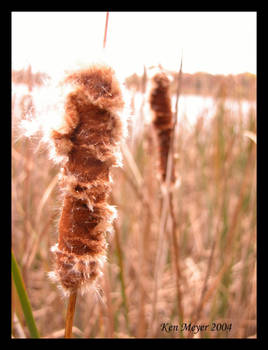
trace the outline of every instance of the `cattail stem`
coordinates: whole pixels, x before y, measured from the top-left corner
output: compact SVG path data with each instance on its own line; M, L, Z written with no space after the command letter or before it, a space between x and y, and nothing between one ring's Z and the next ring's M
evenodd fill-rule
M181 282L180 254L178 241L177 234L176 230L177 226L174 209L173 198L173 193L169 191L168 195L169 197L170 213L172 221L172 240L174 256L175 272L176 282L177 296L177 300L178 314L180 322L184 321L183 320L184 314L182 301ZM175 111L173 119L173 126L170 141L170 145L168 158L168 162L167 183L169 187L171 178L171 173L174 168L174 160L175 138L175 132L177 124L178 114L178 103L180 95L181 84L182 72L182 57L181 59L180 69L177 80L177 87L176 98ZM181 331L181 337L183 334Z
M77 291L75 291L70 294L69 299L67 311L66 315L65 332L65 338L72 338L72 330L74 317L77 294Z

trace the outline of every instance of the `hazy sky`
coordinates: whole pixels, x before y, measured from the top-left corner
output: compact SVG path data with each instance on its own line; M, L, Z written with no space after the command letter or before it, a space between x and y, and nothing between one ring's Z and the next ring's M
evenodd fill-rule
M139 74L143 71L143 65L148 65L162 64L166 69L178 70L182 53L183 53L183 71L191 73L199 71L221 74L233 74L247 72L256 73L256 12L110 12L106 50L102 50L106 12L12 12L12 68L17 69L32 64L34 70L39 70L51 73L67 68L74 63L85 62L94 62L105 59L123 76L131 74L135 71Z

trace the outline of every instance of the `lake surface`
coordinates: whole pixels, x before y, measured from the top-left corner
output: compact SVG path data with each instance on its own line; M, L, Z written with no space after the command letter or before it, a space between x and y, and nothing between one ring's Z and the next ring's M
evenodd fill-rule
M204 115L208 117L213 116L216 110L217 106L215 99L212 97L206 97L198 95L181 95L179 99L178 108L178 118L186 117L191 124L195 122L200 115ZM240 100L240 101L232 99L227 98L225 102L225 107L233 113L239 113L246 114L252 108L256 109L256 101ZM142 94L136 92L135 97L135 109L139 110L142 104L143 98ZM175 108L176 99L173 95L172 101L172 105L173 111ZM145 101L144 109L147 113L149 107L148 103Z
M216 113L217 103L213 97L206 97L198 95L181 95L179 99L178 108L178 123L182 122L191 128L200 116L207 118L211 118ZM125 89L123 92L126 107L124 112L129 117L130 123L132 126L132 133L137 134L141 133L144 125L150 123L152 117L148 100L148 95L145 95ZM252 107L256 112L256 101L226 99L225 103L225 107L233 114L246 116ZM29 94L27 87L24 85L13 84L12 89L12 97L14 105L14 113L13 118L17 116L18 117L20 113L19 101L25 94ZM49 93L49 87L35 87L32 93L34 102L43 104L42 110L46 109L46 96L48 97ZM176 97L172 96L172 108L175 110Z
M213 117L215 115L217 108L217 101L212 97L206 97L198 95L181 95L179 99L178 108L178 123L183 122L185 127L191 128L196 122L199 117L202 116L206 119ZM126 95L127 104L129 109L128 113L131 113L132 132L136 135L141 134L144 124L149 124L152 117L147 95L147 99L140 93L131 94L131 92L127 92ZM225 101L225 107L231 114L246 117L252 107L256 112L256 101L238 100L227 98ZM175 110L176 98L174 95L172 98L172 109Z

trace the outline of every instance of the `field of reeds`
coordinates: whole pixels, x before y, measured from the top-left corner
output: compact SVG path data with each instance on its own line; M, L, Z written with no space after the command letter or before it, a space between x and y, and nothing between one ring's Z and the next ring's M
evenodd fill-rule
M176 132L174 138L175 184L168 189L161 182L157 139L152 123L148 123L148 96L145 91L150 87L148 77L142 91L130 90L132 103L127 111L129 119L129 135L122 150L124 166L113 170L114 181L109 202L117 207L118 217L114 224L114 234L107 237L109 244L104 273L97 291L78 297L74 319L73 338L256 338L256 109L232 111L226 104L227 93L223 85L214 92L214 106L215 112L210 119L201 111L192 127L187 124L187 115L178 118ZM31 91L35 88L30 69L27 78L23 77L25 92L19 96L16 92L19 84L14 81L12 104L12 248L22 275L37 328L42 338L60 338L64 336L66 301L47 276L52 267L52 254L49 248L57 242L57 228L62 201L58 184L59 166L49 161L47 149L41 146L38 134L29 139L21 136L19 128L20 121L35 113L35 101ZM31 338L16 289L12 284L12 337L17 338ZM135 95L140 93L143 103L135 107ZM183 94L183 79L180 93ZM166 201L172 194L172 201Z

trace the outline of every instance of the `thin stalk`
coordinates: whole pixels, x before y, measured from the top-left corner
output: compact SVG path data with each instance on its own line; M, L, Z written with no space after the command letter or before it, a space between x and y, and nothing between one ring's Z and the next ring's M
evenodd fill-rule
M119 267L120 268L119 273L120 276L121 290L123 302L124 307L126 324L128 330L129 332L129 328L128 309L128 303L126 294L125 290L126 290L124 277L123 258L120 240L119 235L119 229L117 224L115 221L114 225L115 233L115 238L117 251Z
M114 314L113 305L111 297L111 288L110 283L109 272L107 266L106 266L104 270L104 282L106 298L106 303L107 309L106 307L107 317L107 321L108 337L110 338L114 338Z
M170 208L170 212L172 220L172 240L174 259L175 270L176 280L177 296L177 300L178 314L180 322L184 321L183 320L183 315L182 296L180 283L181 279L181 274L180 263L179 246L178 242L176 229L177 225L175 217L173 201L173 194L169 193Z
M150 206L143 200L141 208L141 213L144 213L144 224L142 229L142 234L140 238L140 249L139 247L140 255L139 268L140 268L139 291L139 304L138 323L137 336L142 339L146 334L147 324L145 314L145 290L144 286L146 279L148 275L148 264L146 264L147 260L147 256L149 253L148 237L150 234L152 218Z
M178 241L177 234L176 230L177 226L174 209L173 198L173 192L168 191L170 216L172 220L172 237L173 253L175 269L177 296L178 317L181 323L183 320L183 315L182 296L180 283L181 279L181 272L179 260L180 260L179 246ZM172 170L174 167L174 159L175 137L178 115L178 103L181 89L182 69L182 57L181 59L180 70L178 76L177 85L176 100L174 118L173 117L174 122L172 131L171 136L170 147L168 159L168 165L167 180L166 178L167 184L167 188L170 188Z
M105 50L107 38L108 24L109 16L109 12L107 12L106 15L105 29L104 36L103 47Z
M65 332L65 338L72 338L72 332L73 324L75 309L77 295L77 291L75 291L70 294L69 299L67 311L66 315Z
M159 284L161 279L161 276L163 268L163 252L164 248L163 239L166 229L167 222L168 216L168 196L165 194L163 198L162 197L161 213L159 229L157 240L157 246L155 262L154 271L154 289L153 294L152 313L152 317L151 321L152 327L152 332L155 332L156 322L157 318L156 317L156 309L158 297L158 292L160 288Z
M208 263L205 277L198 305L195 318L193 323L195 324L195 322L199 320L204 304L203 300L208 287L208 281L210 274L212 266L212 263L214 255L216 244L216 239L214 238L211 248L209 259ZM193 318L194 317L190 318L193 319Z

